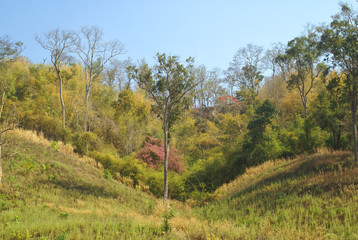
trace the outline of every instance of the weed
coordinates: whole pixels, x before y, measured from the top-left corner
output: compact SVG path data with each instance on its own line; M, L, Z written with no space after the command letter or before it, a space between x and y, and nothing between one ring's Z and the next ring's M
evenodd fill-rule
M52 174L49 174L48 176L48 180L51 181L57 180L56 179L56 175Z
M66 236L67 232L65 231L63 231L62 234L57 236L54 240L66 240Z
M112 179L112 175L110 171L107 169L105 169L104 172L104 178L108 179Z
M166 233L165 234L171 231L171 225L169 221L171 219L174 217L174 210L172 209L166 209L163 215L162 221L161 228L162 233Z
M58 142L57 141L53 141L51 145L51 146L57 153L59 151Z
M32 238L32 236L29 232L27 228L26 230L26 233L22 233L22 232L17 230L13 230L12 234L10 235L12 235L12 239L19 240L28 239Z
M70 215L66 212L61 212L59 215L59 217L63 219L68 218L68 215Z

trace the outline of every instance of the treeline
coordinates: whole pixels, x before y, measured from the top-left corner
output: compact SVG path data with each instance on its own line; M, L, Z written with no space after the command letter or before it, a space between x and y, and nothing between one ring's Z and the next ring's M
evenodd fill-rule
M192 88L183 96L168 117L169 167L169 196L180 200L191 199L205 201L217 187L233 179L248 167L272 159L313 152L322 147L336 150L343 149L356 151L357 141L356 119L358 75L358 17L349 6L342 4L340 13L334 16L329 26L308 27L302 35L284 44L276 44L266 52L262 47L251 44L238 50L226 71L215 70L209 71L203 66L190 65L188 72L180 63L180 59L158 54L157 65L151 68L143 61L135 65L130 59L123 61L118 58L124 50L119 41L103 42L101 29L94 27L81 29L77 33L59 30L55 30L36 38L41 46L49 51L50 64L35 64L20 56L22 44L6 37L0 38L0 88L1 106L0 117L3 133L15 126L43 133L49 139L72 144L77 153L91 156L106 169L104 175L160 196L164 193L163 171L165 136L163 129L163 110L153 92L168 99L177 89L166 90L163 78L164 65L173 60L179 70L167 76L174 79L186 77L193 80Z

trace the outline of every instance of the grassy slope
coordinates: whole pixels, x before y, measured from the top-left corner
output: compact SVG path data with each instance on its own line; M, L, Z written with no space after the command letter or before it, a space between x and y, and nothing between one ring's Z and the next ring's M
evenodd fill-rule
M114 180L104 179L103 170L94 167L93 161L76 157L69 146L59 145L59 151L55 150L48 141L29 132L18 130L7 135L8 142L4 147L4 183L0 188L0 239L174 239L358 239L358 168L353 164L351 155L345 152L323 153L307 156L302 156L292 160L279 160L267 162L262 165L249 169L234 181L218 189L215 193L217 200L200 207L191 207L187 204L171 201L170 205L175 211L175 217L170 220L172 232L163 236L160 229L164 209L160 201L149 195L125 186Z
M236 231L231 238L254 239L358 239L358 169L354 163L350 153L344 152L326 153L302 156L292 160L283 160L271 161L250 169L244 174L229 184L223 186L215 192L219 200L196 211L203 218L213 223L224 222L236 225Z
M161 217L156 212L157 200L150 196L123 185L114 180L105 179L102 171L87 163L80 159L65 153L66 147L60 146L60 151L56 151L46 139L38 138L29 132L17 131L7 135L7 142L4 146L4 156L3 167L4 173L3 184L0 188L0 239L56 239L64 239L63 235L68 239L117 239L121 237L127 239L158 238L158 226Z

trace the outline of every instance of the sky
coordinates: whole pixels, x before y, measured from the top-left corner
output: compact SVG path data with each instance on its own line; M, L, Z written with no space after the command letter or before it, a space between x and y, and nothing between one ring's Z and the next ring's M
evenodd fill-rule
M40 35L57 28L61 29L78 31L81 27L95 25L103 28L105 41L118 40L125 45L125 53L118 58L123 61L129 57L135 61L145 58L149 64L154 64L154 57L157 52L180 56L181 60L193 56L197 65L204 65L209 69L217 68L226 69L238 49L244 47L250 43L269 49L275 43L280 42L285 43L301 34L308 23L316 25L323 23L329 23L332 15L339 13L339 0L190 0L63 0L59 1L43 0L0 0L1 4L0 25L0 36L8 35L13 41L23 41L25 48L23 55L36 64L48 58L48 54L35 40L35 34ZM358 7L356 0L347 0L343 2L351 4L356 10Z

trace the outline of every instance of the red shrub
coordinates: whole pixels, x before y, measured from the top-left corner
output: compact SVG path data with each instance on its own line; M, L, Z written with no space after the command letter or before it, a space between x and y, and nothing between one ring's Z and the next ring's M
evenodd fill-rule
M155 139L149 136L147 136L145 140L143 148L139 150L138 154L137 152L137 157L144 162L147 163L148 166L153 168L157 168L163 165L164 161L164 144L162 140L160 139ZM169 150L168 165L169 170L172 170L176 172L181 173L184 171L184 164L181 160L181 157L178 152L176 148L172 148Z

